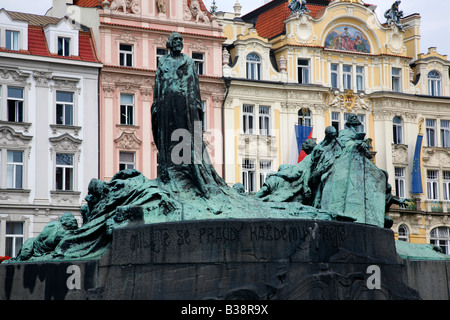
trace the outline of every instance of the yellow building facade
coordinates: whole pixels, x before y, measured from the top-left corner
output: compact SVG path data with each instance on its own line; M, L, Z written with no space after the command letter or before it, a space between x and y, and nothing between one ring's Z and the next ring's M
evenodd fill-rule
M450 105L449 61L433 47L423 54L420 47L420 14L402 16L401 25L380 22L375 10L390 10L390 5L380 9L357 0L310 0L306 5L308 11L303 14L290 12L288 0L274 0L241 17L238 0L233 13L219 13L217 21L222 25L226 39L224 51L223 70L227 91L224 106L224 178L230 185L241 182L247 192L255 192L262 186L267 175L275 171L283 164L291 164L297 159L293 156L294 128L296 124L312 126L312 138L321 141L327 125L342 130L348 113L356 113L362 124L359 129L364 132L377 166L387 171L394 196L413 199L408 209L392 208L389 214L394 218L393 230L398 238L417 243L437 243L445 249L450 241L448 215L450 211ZM416 141L419 135L423 136L420 161L422 193L413 193L412 176Z

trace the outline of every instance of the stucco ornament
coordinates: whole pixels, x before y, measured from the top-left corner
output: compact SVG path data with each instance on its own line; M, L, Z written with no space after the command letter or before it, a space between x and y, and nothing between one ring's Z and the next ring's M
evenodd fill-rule
M201 20L206 23L210 21L206 13L207 12L202 11L201 8L200 3L197 1L199 0L191 0L190 9L192 16L195 20L197 23Z
M113 0L111 4L110 5L110 9L114 11L118 11L120 9L125 13L127 13L127 7L129 10L130 8L132 13L137 14L141 13L140 5L139 0Z

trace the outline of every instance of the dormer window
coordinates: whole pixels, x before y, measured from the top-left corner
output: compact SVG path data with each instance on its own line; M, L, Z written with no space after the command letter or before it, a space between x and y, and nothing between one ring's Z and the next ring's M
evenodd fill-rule
M62 37L58 37L58 55L61 56L69 57L70 55L70 38Z
M19 35L20 35L19 31L16 31L6 30L5 35L5 41L6 49L9 50L13 50L18 51L19 49Z

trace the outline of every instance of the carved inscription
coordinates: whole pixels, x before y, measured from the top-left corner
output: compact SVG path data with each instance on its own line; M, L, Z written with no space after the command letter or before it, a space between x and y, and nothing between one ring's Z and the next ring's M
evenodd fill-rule
M169 228L153 228L151 232L143 230L132 234L128 244L131 251L147 248L156 253L160 252L162 248L176 246L174 247L205 245L210 244L223 244L241 241L247 243L266 241L272 242L281 241L288 243L295 243L313 241L317 244L324 243L335 248L339 247L348 238L344 226L338 225L332 225L318 226L317 224L287 225L264 223L265 224L247 225L231 225L191 228Z

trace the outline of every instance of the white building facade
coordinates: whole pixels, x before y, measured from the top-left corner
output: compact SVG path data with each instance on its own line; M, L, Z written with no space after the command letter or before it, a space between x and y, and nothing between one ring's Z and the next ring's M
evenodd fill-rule
M57 219L65 212L72 212L81 223L80 208L83 203L90 180L98 177L98 77L101 66L96 56L93 38L89 29L73 24L68 20L5 11L0 9L0 181L0 256L15 256L24 241L38 235L49 222Z

